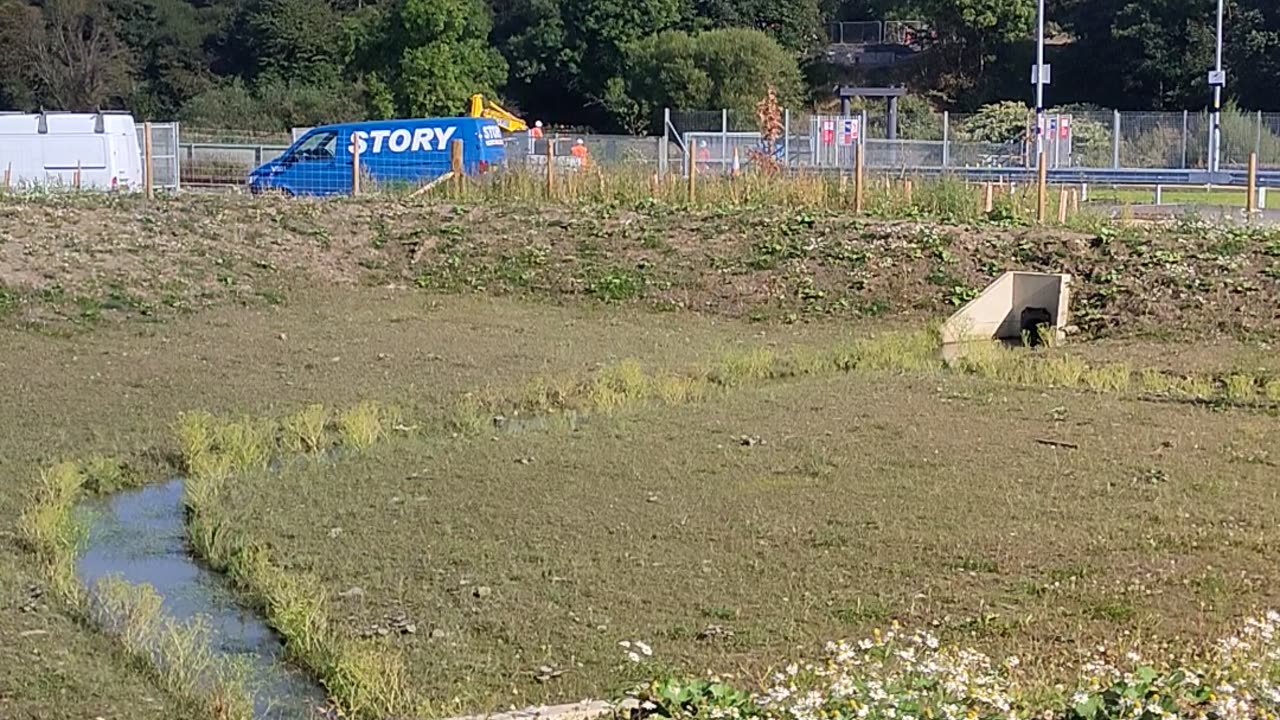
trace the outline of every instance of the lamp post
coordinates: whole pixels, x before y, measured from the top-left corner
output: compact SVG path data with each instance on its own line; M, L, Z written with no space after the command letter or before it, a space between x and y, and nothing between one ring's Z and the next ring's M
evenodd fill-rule
M1044 54L1045 38L1045 0L1038 0L1037 11L1037 45L1035 75L1034 79L1036 88L1035 106L1036 120L1036 151L1037 163L1043 162L1044 158L1045 143L1044 134L1045 129L1044 116L1044 97L1045 61Z
M1224 0L1218 0L1217 7L1216 30L1215 69L1210 75L1210 83L1213 88L1213 107L1210 132L1209 165L1210 171L1217 172L1220 168L1221 138L1221 104L1222 90L1225 83L1225 73L1223 67L1223 30Z

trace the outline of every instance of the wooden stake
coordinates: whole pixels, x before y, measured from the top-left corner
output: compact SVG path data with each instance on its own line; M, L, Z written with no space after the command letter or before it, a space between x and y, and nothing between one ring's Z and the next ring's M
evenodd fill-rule
M994 199L995 187L990 181L985 184L983 199L983 213L988 215L994 210Z
M1257 156L1257 152L1250 154L1248 162L1247 196L1246 207L1247 213L1252 214L1258 211Z
M911 179L906 179L903 186L906 205L911 205L913 202L913 183Z
M687 198L690 205L694 204L696 197L696 161L694 153L689 152L687 159L688 168L687 173Z
M555 157L555 138L550 138L547 143L546 162L546 195L548 199L554 197Z
M153 174L152 131L150 122L144 122L144 141L143 154L144 166L143 170L144 178L144 190L146 198L151 199L154 193L153 184Z
M76 190L79 190L81 187L81 177L82 173L81 162L78 158L77 161L77 167L73 179L73 185Z
M420 187L411 193L409 197L418 197L428 192L435 187L443 183L448 181L454 177L454 173L451 171L432 180L426 184Z
M1070 209L1072 214L1075 215L1079 213L1080 205L1080 191L1076 188L1072 188L1070 192Z
M1068 192L1066 188L1060 188L1058 202L1058 223L1061 225L1066 223L1068 206Z
M455 182L456 191L460 194L464 184L465 174L463 155L463 141L460 139L453 139L450 143L450 172Z
M841 171L839 178L839 193L841 197L845 196L847 192L847 185L848 177Z
M352 166L351 189L351 196L354 197L360 195L360 178L361 174L360 163L360 147L358 141L353 141L352 146Z
M864 174L864 157L863 146L859 144L855 157L854 196L854 211L859 214L863 212L864 188L865 181Z
M8 191L11 185L12 169L12 162L9 162L7 165L3 175L3 190Z

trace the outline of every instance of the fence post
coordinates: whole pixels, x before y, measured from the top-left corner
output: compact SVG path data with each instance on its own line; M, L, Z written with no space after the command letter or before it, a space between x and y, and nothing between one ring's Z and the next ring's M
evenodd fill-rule
M943 125L942 166L944 170L949 167L950 153L949 145L950 141L950 130L949 111L943 111Z
M724 160L726 159L728 149L727 144L728 122L728 113L727 109L722 109L721 151L720 154L721 168L723 168Z
M1059 192L1058 203L1058 224L1061 225L1065 224L1067 219L1068 201L1068 191L1065 187L1061 187Z
M1257 111L1257 122L1255 148L1254 155L1260 155L1262 148L1263 124L1263 115L1262 111Z
M1258 153L1252 153L1249 157L1248 164L1247 197L1246 206L1246 210L1250 215L1257 211L1258 199L1257 170Z
M361 173L360 166L360 145L353 137L351 150L352 157L351 197L359 196L360 190L360 177Z
M660 178L665 178L668 169L669 157L669 132L671 125L671 115L670 108L664 108L663 121L663 131L658 154L658 174Z
M1120 166L1121 115L1119 110L1113 111L1112 144L1112 168L1117 170Z
M784 109L783 118L783 130L784 134L783 141L783 163L785 168L789 168L790 152L789 154L790 136L790 109ZM771 147L770 152L774 151Z
M1183 110L1182 133L1182 139L1181 152L1182 162L1181 169L1187 169L1188 165L1188 142L1189 120L1189 111Z
M181 137L180 132L180 124L176 121L171 124L172 139L174 150L172 165L173 179L173 189L175 193L179 192L182 188L181 179L181 167L180 154L178 149Z
M10 189L12 176L12 162L9 162L6 166L3 175L3 187L0 189L6 192Z
M144 166L143 170L144 182L144 191L146 198L151 199L153 196L153 168L152 135L151 122L144 122L143 154Z

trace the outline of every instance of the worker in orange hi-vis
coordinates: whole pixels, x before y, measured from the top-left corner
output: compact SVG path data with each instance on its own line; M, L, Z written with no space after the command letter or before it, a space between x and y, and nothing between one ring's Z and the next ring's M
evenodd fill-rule
M530 155L539 154L538 141L543 138L542 121L536 121L532 127L528 131L528 150Z
M706 141L702 139L699 144L696 156L699 171L705 173L710 170L711 154Z
M578 138L571 150L572 156L578 159L580 169L585 168L588 163L588 150L582 138Z

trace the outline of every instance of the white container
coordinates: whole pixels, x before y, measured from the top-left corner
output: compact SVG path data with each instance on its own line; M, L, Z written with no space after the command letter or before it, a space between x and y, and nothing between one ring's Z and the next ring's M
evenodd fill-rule
M132 116L124 113L48 113L33 114L0 114L0 173L7 173L12 187L49 186L75 187L78 180L79 188L134 190L141 188L143 182L142 161L137 130Z

